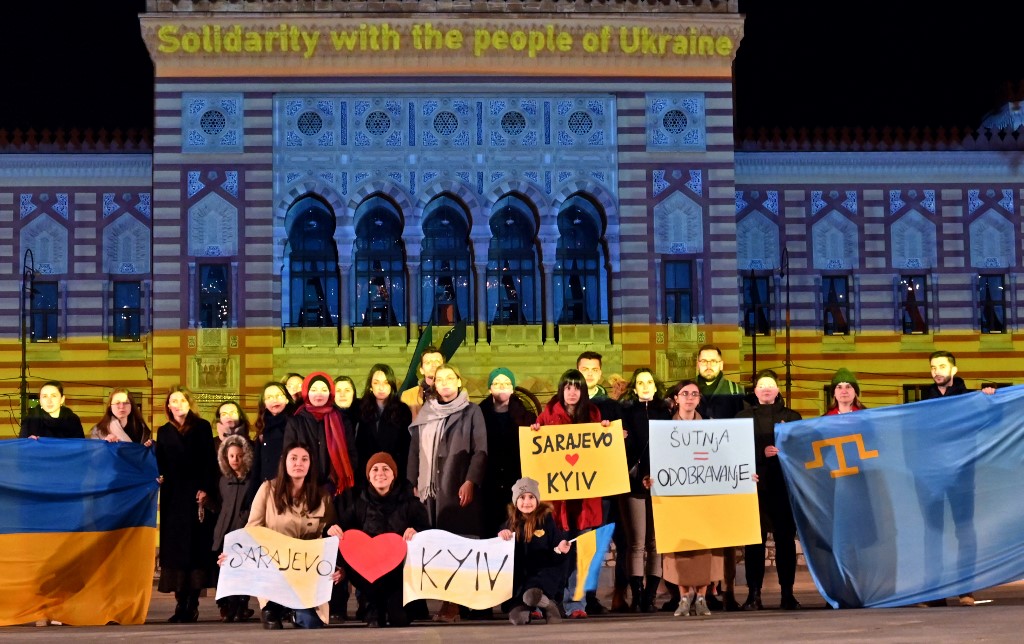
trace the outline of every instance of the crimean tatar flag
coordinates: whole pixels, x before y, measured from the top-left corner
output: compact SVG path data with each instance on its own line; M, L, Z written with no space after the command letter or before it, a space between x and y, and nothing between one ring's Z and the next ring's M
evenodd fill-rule
M577 601L583 598L585 592L597 590L598 585L600 568L609 549L615 524L611 523L583 534L575 539L576 548L577 570L576 585L572 598Z
M1024 577L1024 506L1018 501L1024 484L1024 425L1021 421L1024 387L1015 385L988 395L979 392L776 425L775 434L800 540L812 576L823 597L833 607L877 607L900 606L948 597L994 586Z
M0 568L3 572L3 591L0 595L0 627L49 619L73 625L134 624L144 624L152 591L156 538L157 466L153 450L137 444L78 439L39 439L0 440Z

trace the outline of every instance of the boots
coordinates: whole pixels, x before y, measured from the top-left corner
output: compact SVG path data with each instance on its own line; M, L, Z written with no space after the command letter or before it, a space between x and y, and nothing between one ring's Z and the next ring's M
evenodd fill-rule
M632 576L630 579L629 584L631 591L631 599L630 612L640 612L641 610L643 591L643 577L637 576Z
M261 619L264 629L271 630L278 630L283 629L282 618L280 608L276 604L268 603L261 612Z
M531 610L528 606L516 606L509 611L509 621L514 625L525 625L529 623Z
M655 601L661 580L660 577L648 575L646 579L641 607L641 612L648 613L657 612Z
M763 610L763 604L761 598L761 593L760 589L752 589L749 590L747 599L742 606L742 610L747 611Z
M628 612L628 605L626 599L626 587L616 586L613 590L611 605L611 612L618 613Z
M780 609L785 610L798 610L802 607L793 594L792 586L787 587L782 587Z
M539 608L543 611L545 619L548 624L561 623L561 617L558 606L547 597L543 593L540 588L531 588L524 593L523 600L526 605L531 608Z
M198 621L198 605L199 591L175 592L176 606L174 614L167 620L171 623L194 623Z
M736 601L734 591L730 590L726 590L722 592L722 602L725 612L733 612L742 610L742 606Z

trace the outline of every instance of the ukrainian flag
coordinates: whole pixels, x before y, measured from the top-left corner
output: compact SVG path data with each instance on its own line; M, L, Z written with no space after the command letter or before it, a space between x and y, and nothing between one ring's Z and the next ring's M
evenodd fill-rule
M577 601L581 600L586 592L596 590L598 586L600 568L609 549L615 524L611 523L583 534L575 539L577 563L576 587L573 594L573 599Z
M0 568L3 572L3 591L0 595L0 627L48 619L74 625L101 625L113 621L122 624L144 623L152 591L156 539L157 467L153 450L137 444L78 439L39 439L0 440Z

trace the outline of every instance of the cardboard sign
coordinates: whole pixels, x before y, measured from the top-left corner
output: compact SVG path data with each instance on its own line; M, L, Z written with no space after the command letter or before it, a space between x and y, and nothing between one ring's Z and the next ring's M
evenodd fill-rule
M469 539L441 530L427 530L416 534L407 544L408 550L403 576L403 599L406 604L417 599L437 599L452 602L473 609L484 609L496 606L512 597L515 541L496 538L483 540Z
M755 471L753 428L753 418L686 421L669 420L650 420L650 439L649 443L652 485L652 496L689 496L735 494L748 494L756 491L753 475Z
M520 427L520 455L523 476L539 481L541 499L545 501L602 497L628 492L630 488L621 421L614 421L607 428L598 423L541 426L538 432L526 427Z
M652 496L652 504L657 552L662 553L687 551L761 543L758 498L756 492L749 494L733 494L706 496L664 497Z
M258 525L234 531L225 536L223 553L228 557L220 569L216 599L233 595L255 595L293 609L312 608L330 601L333 583L331 577L334 571L338 552L338 539L334 537L312 540L295 539Z

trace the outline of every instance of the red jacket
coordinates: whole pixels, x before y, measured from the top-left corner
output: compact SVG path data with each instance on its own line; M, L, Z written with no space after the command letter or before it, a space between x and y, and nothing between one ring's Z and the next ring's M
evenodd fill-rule
M603 521L602 504L602 498L577 499L562 501L552 501L553 514L561 530L565 531L574 530L586 530L601 526ZM563 425L574 424L572 419L561 404L556 401L552 401L543 409L536 422L541 426L550 425ZM591 405L590 422L601 422L600 412L596 405ZM570 515L576 515L575 525L569 526Z

